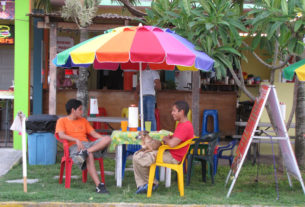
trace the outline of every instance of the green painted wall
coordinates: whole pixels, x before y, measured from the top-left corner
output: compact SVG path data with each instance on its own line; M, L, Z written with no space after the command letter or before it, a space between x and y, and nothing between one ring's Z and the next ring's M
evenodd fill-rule
M30 12L30 0L16 0L15 3L15 58L14 62L15 66L14 71L14 79L15 83L14 94L14 118L18 112L21 111L27 116L29 115L29 54L29 39L30 31L29 16L26 15ZM14 136L13 145L14 149L22 149L21 137L18 133L14 132Z

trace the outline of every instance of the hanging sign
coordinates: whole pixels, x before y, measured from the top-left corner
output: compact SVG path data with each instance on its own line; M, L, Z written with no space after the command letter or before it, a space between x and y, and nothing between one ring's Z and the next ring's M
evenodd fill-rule
M14 26L12 25L1 25L0 23L0 44L5 45L10 45L14 44Z
M97 98L90 98L90 114L99 114L98 107L98 103Z
M74 39L70 37L60 36L58 36L57 39L57 53L59 53L74 46Z

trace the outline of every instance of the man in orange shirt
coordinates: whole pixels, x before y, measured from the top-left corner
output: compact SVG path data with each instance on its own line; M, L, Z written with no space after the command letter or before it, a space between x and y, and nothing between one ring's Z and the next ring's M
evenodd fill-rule
M76 163L80 164L81 170L87 169L96 186L96 192L101 193L109 193L106 189L104 184L99 180L96 169L94 163L94 157L102 157L109 144L111 143L111 137L109 136L101 135L95 131L88 121L84 118L82 116L83 113L81 101L74 99L70 99L66 104L66 109L68 116L58 119L56 126L56 132L61 139L68 140L69 144L69 149L72 160ZM97 139L97 140L93 142L89 142L86 135L90 135L93 137Z

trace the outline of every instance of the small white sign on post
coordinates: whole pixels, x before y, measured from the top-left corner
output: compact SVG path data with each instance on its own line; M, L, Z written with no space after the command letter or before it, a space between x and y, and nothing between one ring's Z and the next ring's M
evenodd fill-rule
M98 107L98 103L97 98L90 98L90 115L93 114L99 114Z
M22 111L19 111L14 120L12 126L11 124L10 130L17 131L22 134L22 158L23 172L23 176L24 192L27 192L27 160L26 153L27 149L26 134L26 118Z

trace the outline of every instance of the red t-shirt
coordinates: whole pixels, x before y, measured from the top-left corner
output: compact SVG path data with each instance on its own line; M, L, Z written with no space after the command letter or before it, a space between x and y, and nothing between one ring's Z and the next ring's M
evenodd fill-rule
M92 130L94 130L92 126L90 124L85 118L80 118L75 120L71 120L67 118L69 117L65 117L58 119L56 125L56 133L60 132L64 132L65 134L77 139L78 139L81 141L88 141L87 136ZM74 144L77 144L74 142L69 141L69 147Z
M173 137L177 137L178 138L183 142L193 138L194 136L194 132L192 124L190 121L187 121L183 123L178 123L178 124L173 135ZM169 150L171 154L177 161L181 162L183 158L183 157L187 152L188 145L184 147L179 149L171 150Z

